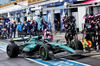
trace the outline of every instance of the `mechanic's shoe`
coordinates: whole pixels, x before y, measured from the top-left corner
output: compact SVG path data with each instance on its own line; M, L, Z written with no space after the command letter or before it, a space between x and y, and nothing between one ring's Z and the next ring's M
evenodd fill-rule
M94 47L90 49L92 50L90 51L96 51L96 48Z
M100 50L97 50L97 52L100 52Z

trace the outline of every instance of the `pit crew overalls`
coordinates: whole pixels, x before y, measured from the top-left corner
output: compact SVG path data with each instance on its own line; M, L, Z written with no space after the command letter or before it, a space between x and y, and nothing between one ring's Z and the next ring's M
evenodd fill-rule
M16 35L16 27L17 27L16 23L12 23L11 28L12 28L11 33L11 39L12 37L13 32L14 34L14 39Z

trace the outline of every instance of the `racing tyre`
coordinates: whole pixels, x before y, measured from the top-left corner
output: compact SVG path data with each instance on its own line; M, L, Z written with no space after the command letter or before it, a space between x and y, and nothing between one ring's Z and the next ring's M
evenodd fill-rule
M76 40L72 40L70 44L70 47L74 49L75 50L83 50L83 46L81 42L82 41Z
M45 45L41 46L39 50L40 56L43 60L51 60L53 56L54 56L50 46L48 45Z
M14 58L18 56L19 52L19 47L18 46L13 44L9 44L7 47L6 52L7 50L7 54L10 58Z

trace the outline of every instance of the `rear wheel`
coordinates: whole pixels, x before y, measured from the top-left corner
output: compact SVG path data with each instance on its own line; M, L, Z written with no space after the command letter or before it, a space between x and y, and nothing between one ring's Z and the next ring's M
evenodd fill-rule
M53 53L50 46L48 45L44 45L40 47L39 51L40 55L43 60L51 60L53 56Z
M7 55L11 58L17 57L19 52L19 47L18 46L13 44L9 44L7 47L6 52L7 50Z

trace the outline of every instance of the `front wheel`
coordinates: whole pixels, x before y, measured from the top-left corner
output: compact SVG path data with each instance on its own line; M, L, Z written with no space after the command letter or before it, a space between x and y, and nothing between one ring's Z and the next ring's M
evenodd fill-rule
M18 46L13 44L9 44L7 47L6 52L7 50L7 55L11 58L17 57L19 52L19 47Z
M39 51L40 55L43 60L51 60L53 56L53 53L50 46L48 45L44 45L40 47Z

